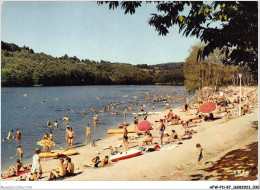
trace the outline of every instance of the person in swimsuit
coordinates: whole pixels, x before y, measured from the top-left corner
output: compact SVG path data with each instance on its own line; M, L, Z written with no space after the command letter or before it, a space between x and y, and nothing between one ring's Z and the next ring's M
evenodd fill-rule
M165 126L163 122L163 119L160 119L160 126L159 130L161 131L159 131L161 146L163 143L163 136L165 128Z
M11 139L12 138L12 134L13 130L11 130L8 134L7 139Z
M153 110L154 113L155 107L154 102L152 108Z
M138 116L135 116L134 120L135 130L137 134L138 132Z
M198 144L200 143L196 144L196 148L200 149L199 150L198 163L197 167L201 166L202 164L201 165L201 161L203 157L202 150L203 152L203 150L200 144Z
M128 130L127 132L126 125L123 129L123 142L125 146L126 150L128 150L128 135L127 137L128 133Z
M58 128L58 123L59 122L55 121L54 125L57 130Z
M63 177L66 175L66 166L62 163L64 163L64 159L62 158L59 159L60 162L58 168L58 170L54 169L51 170L50 175L48 180L51 180L55 178L56 176L56 178Z
M20 144L17 148L17 151L16 156L19 152L20 161L22 164L23 156L23 151L21 147L21 146Z
M4 178L8 177L12 177L16 175L18 175L19 172L22 168L22 171L25 171L25 169L23 165L22 166L22 162L21 164L19 159L18 158L16 166L12 166L7 170L9 171L1 176L1 177L5 177Z
M53 131L49 131L49 140L51 140L52 141L54 137L53 133L51 132Z
M74 132L71 127L68 132L68 143L70 147L71 148L73 144L74 137L75 135L74 136Z
M20 129L16 129L16 134L17 132L16 139L16 140L20 140L21 136L21 134L19 130Z
M109 163L108 159L108 156L104 156L106 157L94 167L104 167Z
M124 113L124 117L128 116L127 115L127 110L125 108Z
M65 165L67 175L73 175L74 173L74 165L71 161L71 158L67 157L66 158L67 163Z
M94 167L98 167L98 164L101 162L99 156L96 156L96 157L92 159L93 164L94 162Z
M91 143L91 129L89 124L87 124L86 129L86 143L88 143L88 139L89 139Z

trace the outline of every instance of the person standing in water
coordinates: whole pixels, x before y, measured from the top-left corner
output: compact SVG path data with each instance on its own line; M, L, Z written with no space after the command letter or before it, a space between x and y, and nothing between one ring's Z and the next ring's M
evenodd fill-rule
M126 152L128 149L128 132L126 126L123 128L123 142L125 146Z
M49 140L51 140L52 141L54 137L53 133L51 132L53 131L49 131Z
M91 129L89 124L87 124L86 129L86 143L88 143L88 137L90 140L91 143Z
M124 113L124 117L128 116L127 115L127 110L125 108Z
M55 121L54 125L57 130L58 128L58 123L59 122Z
M9 139L13 138L12 134L13 130L11 130L8 134L7 139Z
M16 136L16 140L20 140L21 138L21 133L18 128L17 130L16 128L16 134L17 132Z

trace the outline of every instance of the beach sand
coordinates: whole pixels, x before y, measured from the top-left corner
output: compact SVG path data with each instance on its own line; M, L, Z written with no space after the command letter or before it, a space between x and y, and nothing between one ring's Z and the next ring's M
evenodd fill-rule
M143 181L150 180L163 181L167 180L176 181L207 180L256 180L258 177L258 154L257 150L258 142L258 126L252 123L258 121L258 104L252 109L252 113L226 121L222 119L210 122L192 123L189 125L198 125L193 128L198 132L193 134L191 139L182 141L183 144L176 145L176 148L168 148L174 144L164 144L159 151L145 153L140 156L112 163L109 167L97 168L84 167L83 165L91 162L91 159L97 155L102 159L107 155L111 157L109 149L103 150L104 147L122 145L118 151L125 151L122 139L123 134L116 134L108 135L96 142L96 146L92 148L91 143L75 149L80 153L69 157L75 165L75 176L63 178L62 180L71 181L106 181L110 180L119 181L126 181L130 180L137 181ZM149 115L147 120L151 123L152 128L151 132L155 138L152 141L159 143L158 132L159 122L155 122L162 118L170 111L166 110L157 115ZM57 168L58 163L58 159L42 158L41 162L43 170L43 174L40 180L47 180L51 169ZM192 110L187 113L183 112L183 108L173 108L173 112L181 117L182 120L187 120L195 117L195 110ZM166 125L165 132L169 133L174 129L178 135L182 135L185 131L181 125ZM133 133L129 133L129 148L138 146L143 142L143 137L134 139L130 137L136 135ZM196 143L200 143L203 149L202 167L197 168L198 149L196 147ZM247 171L248 176L235 176L234 173L241 170ZM135 129L132 123L127 129ZM147 145L146 147L153 147L156 145ZM5 180L14 180L12 177ZM164 142L169 138L164 137ZM243 158L238 156L243 154Z

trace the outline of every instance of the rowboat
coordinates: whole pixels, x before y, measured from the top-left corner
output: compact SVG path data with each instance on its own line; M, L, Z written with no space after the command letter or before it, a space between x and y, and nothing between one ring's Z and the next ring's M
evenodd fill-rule
M142 150L137 149L134 149L124 152L111 156L111 161L114 162L121 160L122 160L138 156L142 154Z

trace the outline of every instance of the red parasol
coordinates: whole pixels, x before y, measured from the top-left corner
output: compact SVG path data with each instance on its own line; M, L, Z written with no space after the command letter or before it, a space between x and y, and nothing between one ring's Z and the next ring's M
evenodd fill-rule
M215 110L216 108L216 104L212 102L206 102L208 103L204 103L201 107L200 105L200 112L207 113L209 113Z
M146 121L146 120L142 121L138 124L138 129L141 131L145 131L149 130L151 126L150 122Z

